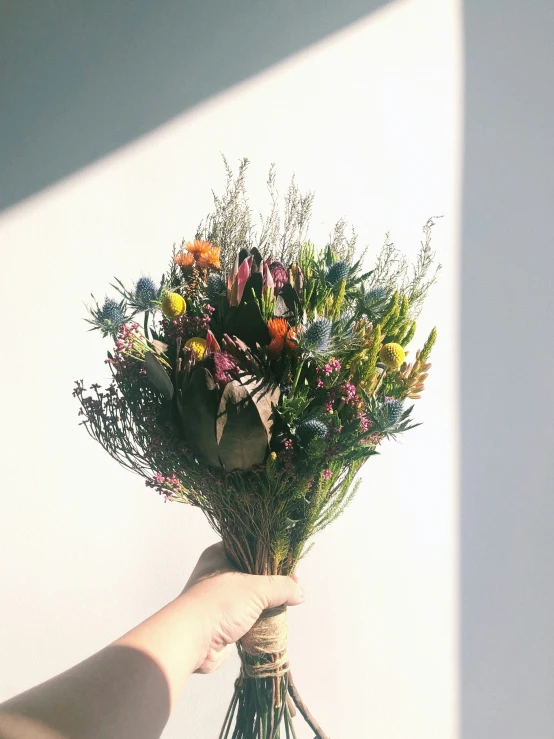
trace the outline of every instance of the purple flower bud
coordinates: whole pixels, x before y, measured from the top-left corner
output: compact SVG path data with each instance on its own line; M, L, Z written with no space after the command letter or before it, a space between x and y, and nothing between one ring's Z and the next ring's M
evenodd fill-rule
M233 372L237 370L239 366L237 360L232 355L225 352L217 352L213 354L214 368L214 379L221 387L231 381Z
M287 271L283 264L279 262L274 262L269 266L269 270L273 278L275 285L275 295L278 295L281 290L285 284L289 282L289 276Z

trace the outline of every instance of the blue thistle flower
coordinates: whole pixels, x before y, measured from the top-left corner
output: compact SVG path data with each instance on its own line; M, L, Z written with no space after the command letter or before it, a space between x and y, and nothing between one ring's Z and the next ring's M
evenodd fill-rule
M379 286L375 286L368 291L365 296L366 300L373 302L380 302L384 301L387 297L387 291L385 287Z
M300 441L303 446L308 446L309 443L315 439L324 439L328 434L328 428L323 422L315 418L310 418L302 421L296 426L296 433Z
M388 420L392 426L396 426L399 422L401 418L403 411L403 403L401 400L393 398L386 398L382 406L382 410L387 414Z
M328 350L331 342L332 324L328 318L320 318L308 326L304 332L302 339L302 343L310 350L320 352L324 352Z
M350 266L345 260L340 260L332 265L327 272L326 276L326 280L330 285L334 285L344 280L348 279L350 272Z
M158 290L151 278L142 276L136 284L134 297L136 304L145 310L148 310L152 301L156 298Z
M100 321L109 322L113 327L120 326L125 320L125 315L121 304L110 298L106 298L99 315Z
M226 284L224 278L219 274L215 273L211 273L208 277L207 284L207 296L209 300L214 301L219 297L225 294L226 290Z

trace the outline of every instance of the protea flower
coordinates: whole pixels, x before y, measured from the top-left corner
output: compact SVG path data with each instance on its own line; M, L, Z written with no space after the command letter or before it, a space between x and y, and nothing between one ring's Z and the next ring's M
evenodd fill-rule
M238 254L232 269L229 275L227 283L227 295L230 306L238 306L242 300L246 284L252 273L253 256L248 257L240 261L240 254Z
M269 265L269 269L273 278L274 284L275 295L279 294L285 284L289 283L289 276L288 272L282 263L278 262L274 262Z
M243 298L250 299L252 290L260 297L262 295L275 294L275 283L268 262L263 262L258 266L255 255L245 256L241 259L241 253L239 253L236 259L227 281L227 295L230 306L239 306ZM249 283L249 289L246 288Z

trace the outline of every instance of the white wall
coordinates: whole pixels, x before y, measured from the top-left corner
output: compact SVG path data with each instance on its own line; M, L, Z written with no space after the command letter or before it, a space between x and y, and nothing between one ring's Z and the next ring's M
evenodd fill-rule
M392 3L362 21L191 110L149 134L0 215L3 268L0 275L4 320L2 487L0 522L0 701L83 659L156 609L177 593L200 552L215 537L198 511L163 503L155 494L115 465L77 424L77 406L71 396L72 381L82 377L89 383L107 377L102 360L108 344L85 330L83 304L90 292L101 297L113 275L129 280L145 272L157 276L165 267L172 242L192 236L198 222L211 208L210 189L223 186L220 150L233 162L243 155L251 158L250 191L254 210L265 207L265 175L274 160L283 190L294 171L302 187L317 191L312 238L322 240L340 215L349 218L374 256L387 229L401 248L414 256L426 218L441 213L434 239L444 271L420 319L419 344L435 323L440 331L431 376L417 415L425 424L369 462L359 496L343 518L322 535L300 571L309 595L306 605L291 612L291 650L296 681L310 707L331 737L385 736L389 739L454 739L457 735L457 571L456 567L457 423L457 298L461 96L460 16L456 0L408 0ZM236 658L215 676L193 677L163 737L216 737L237 671ZM312 737L301 727L299 737Z
M554 4L541 0L530 3L467 0L465 11L466 61L464 186L463 190L461 473L462 581L461 596L462 736L466 739L550 739L554 734L554 403L552 329L554 324L552 222L554 195L554 89L551 82L554 65Z

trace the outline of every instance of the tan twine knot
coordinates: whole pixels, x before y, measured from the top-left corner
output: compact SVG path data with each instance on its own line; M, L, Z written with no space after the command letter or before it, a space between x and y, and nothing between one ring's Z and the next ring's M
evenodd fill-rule
M286 606L280 606L262 612L258 620L250 630L240 639L240 645L245 654L253 657L274 656L272 661L265 661L261 664L253 664L241 654L242 660L242 670L245 676L258 679L270 677L281 677L289 671L289 663L287 654L288 628L287 611Z

